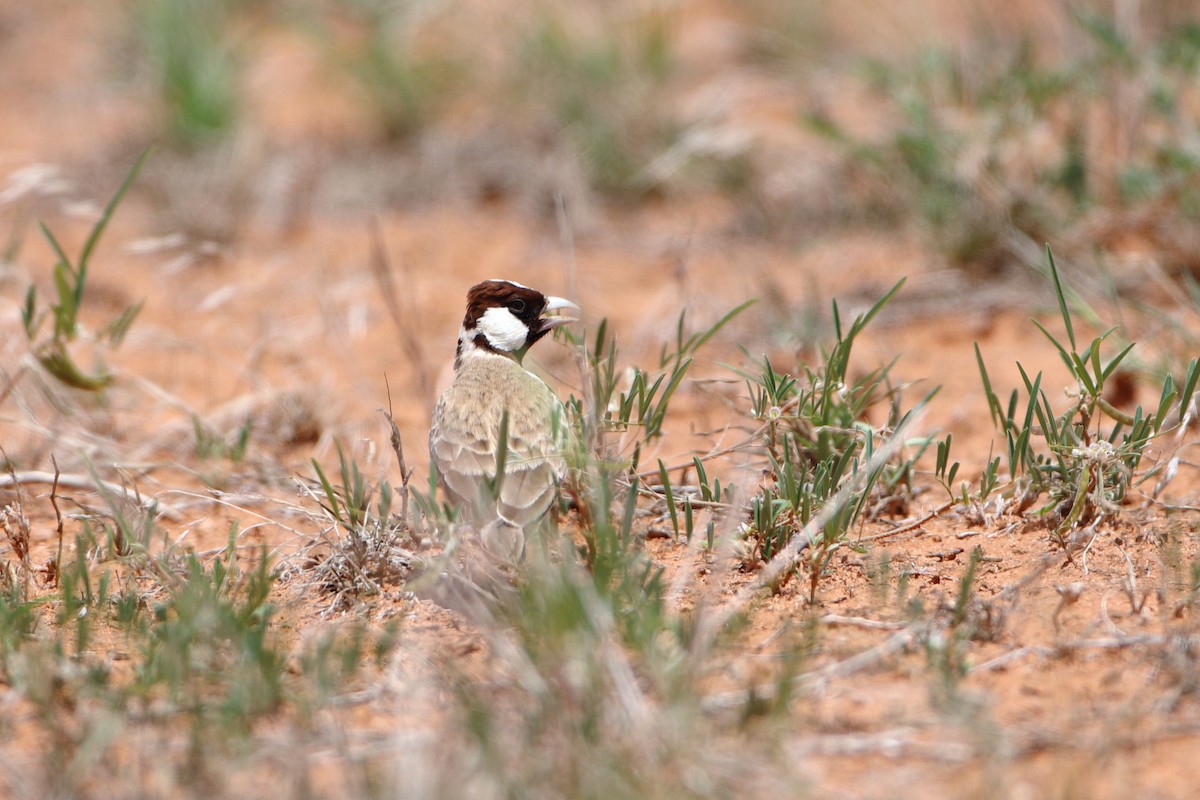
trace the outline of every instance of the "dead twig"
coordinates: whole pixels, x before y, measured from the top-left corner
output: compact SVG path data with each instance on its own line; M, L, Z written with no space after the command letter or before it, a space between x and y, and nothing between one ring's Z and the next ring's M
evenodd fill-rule
M761 425L747 438L732 445L712 450L705 454L696 456L702 463L727 455L757 446L756 442L771 426L774 422L766 422ZM695 459L665 467L668 473L694 467ZM794 398L780 408L780 415L786 414L798 405L801 398ZM654 468L636 474L639 479L653 477L660 474L660 469Z
M848 617L835 614L827 614L819 618L819 622L824 625L854 627L877 630L899 630L905 627L907 623L891 621L874 620L866 618Z
M788 751L796 756L846 756L881 755L892 758L920 758L949 763L960 763L968 760L974 756L974 750L969 744L959 741L921 741L916 738L919 730L903 728L885 731L841 734L824 733L789 742Z
M1155 646L1164 647L1176 642L1180 643L1185 647L1192 647L1200 643L1200 635L1172 636L1157 634L1142 634L1129 636L1114 636L1103 638L1083 639L1071 642L1057 642L1052 646L1036 645L1017 648L976 665L970 668L969 673L984 672L1003 668L1013 662L1029 656L1045 658L1059 657L1069 653L1090 650L1119 650L1137 647Z
M1135 568L1131 558L1123 546L1118 547L1123 556L1126 564L1126 574L1123 588L1131 606L1131 610L1134 615L1140 615L1149 597L1149 593L1143 594L1139 601L1138 594L1138 588Z
M983 662L968 669L968 674L973 674L977 672L985 672L997 669L1003 669L1013 662L1030 655L1035 655L1044 657L1051 656L1055 653L1054 648L1043 646L1027 646L1018 648Z
M1060 600L1052 614L1052 621L1056 634L1060 629L1060 625L1059 618L1062 611L1068 606L1075 604L1081 596L1085 588L1085 583L1077 581L1064 585L1055 585L1054 589L1060 595Z
M50 501L56 516L56 527L57 549L54 563L53 586L58 589L62 562L64 531L64 520L59 506L57 493L60 479L60 471L55 458L52 454L51 459L54 466L54 478L51 488Z
M388 410L383 413L390 426L390 442L396 457L401 476L401 485L397 492L400 496L401 506L401 519L407 524L409 520L408 512L409 500L409 483L414 471L413 467L408 467L404 456L402 438L397 424L394 419L391 398L390 387L385 374L385 383L388 399Z
M919 518L911 522L903 524L896 528L867 537L859 538L856 542L872 542L902 534L920 527L944 513L954 506L957 501L950 500Z

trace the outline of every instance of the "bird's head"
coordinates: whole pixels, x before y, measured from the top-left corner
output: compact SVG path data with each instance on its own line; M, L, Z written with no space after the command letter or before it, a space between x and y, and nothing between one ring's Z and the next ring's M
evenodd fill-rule
M555 328L577 320L578 306L563 298L548 296L526 286L508 280L488 280L475 285L468 291L466 312L460 332L456 364L472 352L508 355L520 361L529 347ZM559 315L551 315L553 312L567 312Z

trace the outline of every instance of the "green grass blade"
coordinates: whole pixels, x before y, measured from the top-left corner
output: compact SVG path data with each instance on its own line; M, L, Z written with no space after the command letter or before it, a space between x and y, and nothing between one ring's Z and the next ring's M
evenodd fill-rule
M679 528L678 515L673 494L673 490L670 483L667 469L665 463L659 458L659 472L663 490L672 525L674 536L677 538L679 534Z
M707 473L703 463L698 456L694 456L693 461L696 472L697 482L700 488L702 499L706 501L712 501L712 490L709 484Z
M627 496L622 518L622 525L620 533L622 541L627 541L632 537L633 524L637 506L638 488L639 481L635 473L631 480L629 491Z
M688 346L688 351L694 353L708 341L727 324L748 308L756 303L758 299L752 298L737 306L726 314L697 339Z
M969 603L973 585L978 567L982 560L984 553L982 547L977 545L972 550L969 556L967 567L961 580L958 595L953 609L952 622L953 626L961 625L966 619L970 607Z
M112 215L143 166L151 151L150 147L143 151L125 177L121 185L109 201L100 217L95 224L81 252L78 265L82 285L82 278L86 273L87 264L93 251L110 220Z
M1100 380L1102 384L1115 370L1135 346L1135 343L1130 343L1115 356L1103 370L1100 374Z
M1091 354L1097 352L1092 348L1089 353L1083 357L1071 352L1070 357L1073 367L1071 371L1074 376L1083 387L1087 395L1095 397L1098 393L1098 388L1091 374L1088 370L1086 358Z
M115 376L102 368L91 374L84 372L71 358L61 343L57 342L46 352L38 356L38 361L48 372L65 385L90 392L98 392L108 387Z
M329 505L324 507L335 521L342 521L342 516L341 509L337 494L316 458L312 458L311 462L313 466Z
M1077 348L1071 317L1067 305L1063 287L1050 246L1047 244L1045 249L1059 307L1066 329L1072 351Z
M493 480L493 496L497 499L501 496L501 492L506 470L508 455L509 412L506 408L501 416L497 439L497 446L495 466L496 471Z
M974 347L977 364L979 369L990 413L994 427L998 427L1005 416L998 397L994 391L991 381L984 362L978 342L974 342Z
M598 364L603 356L606 345L607 317L600 320L597 330L593 352L593 361Z
M32 341L35 337L40 321L39 315L37 313L37 294L35 285L30 284L26 294L26 298L21 311L23 327L28 340Z
M114 347L120 346L133 323L136 319L143 307L145 301L139 301L125 310L122 314L111 322L105 329L105 333Z
M662 395L656 404L650 418L646 423L646 434L648 438L659 435L667 412L670 399L678 388L693 360L689 357L680 363L675 369L668 384L664 390Z
M1164 380L1163 386L1158 407L1153 419L1153 430L1156 432L1160 429L1164 418L1178 396L1178 392L1175 390L1173 377L1168 374Z
M1058 341L1040 322L1035 319L1029 320L1036 326L1055 347L1067 368L1072 374L1077 376L1078 367L1073 352L1069 351L1061 345ZM1075 347L1072 341L1072 349Z
M858 318L852 328L851 338L865 327L900 290L906 282L907 278L901 278L889 291L873 304L871 308L864 314Z
M1189 363L1186 376L1183 390L1181 391L1179 400L1181 411L1181 415L1186 415L1188 409L1197 386L1197 382L1200 377L1200 361L1194 357Z
M74 279L76 272L69 258L55 236L45 224L39 221L38 225L43 235L51 246L55 253L58 260Z

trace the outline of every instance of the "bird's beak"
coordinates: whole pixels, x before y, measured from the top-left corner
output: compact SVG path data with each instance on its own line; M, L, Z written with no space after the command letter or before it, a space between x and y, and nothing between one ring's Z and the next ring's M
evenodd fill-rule
M573 322L578 321L581 310L578 306L570 301L560 297L548 296L546 305L540 319L542 331L547 331ZM549 313L562 310L563 314L552 316L547 316Z

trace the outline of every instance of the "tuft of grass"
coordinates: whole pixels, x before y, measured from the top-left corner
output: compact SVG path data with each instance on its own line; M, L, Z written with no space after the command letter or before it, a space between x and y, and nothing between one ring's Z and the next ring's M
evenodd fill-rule
M276 623L276 574L264 549L248 557L239 552L237 525L231 527L227 545L212 558L182 552L169 544L156 553L136 548L123 556L110 552L92 527L84 526L75 540L74 556L61 566L59 589L30 598L15 584L0 591L0 677L23 709L22 731L38 735L40 756L23 770L21 785L34 795L87 797L136 794L150 782L173 794L203 786L219 794L231 793L248 759L259 770L272 764L257 738L261 721L299 714L309 721L336 702L390 651L396 640L395 625L379 631L358 627L330 631L298 649L294 662ZM305 733L288 732L287 752L303 757ZM304 774L308 768L302 757L290 765Z
M801 531L817 526L799 545L809 570L809 599L815 602L818 586L835 552L847 544L847 533L875 508L882 510L906 505L903 492L910 490L915 463L928 444L903 458L879 457L877 450L895 451L915 413L925 406L936 390L910 411L902 412L897 389L891 385L889 374L894 362L851 379L850 360L856 339L904 284L903 279L843 330L837 303L832 304L836 343L824 353L821 365L807 368L804 380L777 371L765 358L758 373L745 373L753 417L760 423L760 445L767 462L764 480L750 502L750 517L745 529L749 564L773 561ZM888 405L887 421L876 430L864 420L870 411L882 402Z
M591 31L550 5L541 6L521 44L527 97L545 103L559 134L564 136L588 175L590 184L601 193L616 196L636 196L648 188L642 181L643 170L657 154L669 146L672 134L669 119L661 105L673 64L667 16L662 12L649 12L628 20L604 14Z
M212 143L229 134L237 120L239 103L239 63L230 36L231 17L235 0L138 0L133 9L134 21L144 59L164 110L166 139L184 148L193 148Z
M353 32L346 43L335 50L334 57L339 67L355 81L381 125L385 136L392 141L402 141L420 132L435 120L462 84L467 67L463 60L421 45L422 40L430 39L430 9L417 3L397 3L384 0L354 0L342 5L339 10L351 24Z
M212 430L200 419L199 415L192 414L195 452L196 457L200 460L225 459L235 464L241 462L245 459L254 420L248 418L243 424L239 426L232 437Z
M271 641L268 630L273 607L267 602L273 581L264 551L251 571L242 572L236 549L236 528L223 557L206 566L193 554L184 559L184 575L163 602L154 604L149 616L138 615L132 625L140 628L143 649L132 691L150 701L160 694L171 706L197 717L213 714L221 725L243 730L251 719L278 708L283 698L284 655Z
M53 270L54 298L46 310L41 309L36 285L29 285L21 312L23 331L32 351L42 368L65 386L96 393L109 386L114 376L102 363L89 371L80 365L68 347L84 333L80 316L86 293L91 257L113 214L147 158L148 150L136 161L94 225L77 258L70 258L56 237L45 224L40 224L41 231L58 258ZM127 308L103 327L92 339L97 343L115 348L120 345L142 308L140 302ZM52 330L47 336L41 331L48 316L52 321Z
M333 608L341 608L362 597L378 595L384 586L402 585L417 563L412 540L413 528L407 518L407 481L411 474L405 470L401 452L398 448L404 480L401 514L394 514L392 504L395 492L386 480L375 485L367 478L356 460L337 442L340 481L335 485L315 458L312 462L324 503L318 500L337 537L330 542L330 550L315 562L314 581L333 597ZM436 509L432 485L427 505ZM418 509L425 508L418 493ZM395 432L394 444L400 441Z
M0 526L16 559L16 565L5 563L0 574L0 591L22 600L30 598L30 583L33 570L30 552L31 536L30 523L19 498L0 510Z
M681 385L699 349L753 303L741 303L705 329L687 334L684 312L679 316L674 343L666 342L660 352L658 369L650 372L637 367L618 371L618 345L603 319L598 325L591 346L583 347L587 338L565 334L570 342L582 351L585 386L584 397L570 397L565 404L570 432L567 491L580 513L586 561L594 569L634 542L633 528L639 494L645 493L664 504L677 533L679 528L678 508L669 480L669 470L662 464L650 474L659 476L665 499L642 483L647 476L638 471L642 451L662 435L671 399ZM686 499L685 520L694 525L690 501ZM629 389L619 388L627 377ZM619 514L613 507L623 499ZM718 482L716 489L718 499L722 490Z
M1131 489L1157 474L1160 466L1141 472L1141 461L1151 441L1177 429L1191 405L1200 377L1200 360L1192 358L1180 379L1166 375L1157 404L1148 411L1138 405L1132 412L1114 407L1106 398L1106 386L1135 345L1127 344L1106 358L1100 352L1116 328L1108 328L1084 347L1076 333L1066 290L1049 247L1046 256L1065 336L1056 336L1038 321L1033 322L1057 350L1073 382L1066 408L1056 411L1042 385L1041 372L1031 378L1019 364L1025 399L1023 412L1020 392L1014 388L1006 405L995 392L978 345L976 354L992 420L1005 437L1008 472L1014 484L1010 492L1015 513L1023 512L1045 497L1035 514L1046 520L1056 541L1066 546L1069 533L1117 516Z
M518 54L510 81L520 107L532 121L538 138L548 138L559 152L565 152L593 192L610 199L633 200L650 198L679 185L735 190L747 180L746 137L721 131L704 120L688 119L679 108L673 93L677 70L676 11L659 6L637 9L595 7L583 13L568 4L541 2L521 31L516 46Z
M226 489L231 482L226 468L243 464L246 458L254 425L253 418L246 418L232 433L225 433L215 430L204 422L198 414L192 414L192 420L195 457L201 463L196 473L205 486L218 489Z
M987 612L975 595L978 569L983 556L983 549L977 545L971 551L953 604L940 609L924 640L926 657L931 668L931 693L934 706L949 709L962 706L961 683L970 670L969 647L971 642L977 640L991 640L997 634Z
M918 219L949 262L987 276L1028 258L1026 243L1054 239L1075 244L1071 256L1085 259L1118 243L1121 237L1144 228L1146 214L1186 227L1200 209L1194 173L1200 154L1186 124L1196 76L1194 21L1142 13L1140 42L1107 11L1080 8L1063 15L1068 31L1056 44L1042 45L1034 31L1006 42L977 38L968 59L955 52L929 48L905 63L870 61L864 68L865 79L893 117L884 134L860 137L820 110L801 113L802 124L839 147L852 165L878 178L878 192L900 219ZM1198 260L1194 242L1179 236L1154 234L1172 273L1188 270ZM1095 213L1101 207L1112 212L1103 218Z

